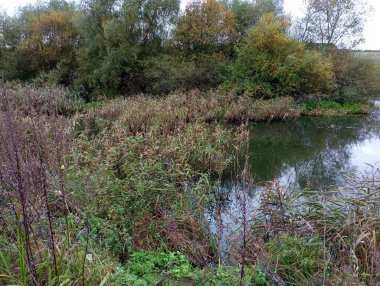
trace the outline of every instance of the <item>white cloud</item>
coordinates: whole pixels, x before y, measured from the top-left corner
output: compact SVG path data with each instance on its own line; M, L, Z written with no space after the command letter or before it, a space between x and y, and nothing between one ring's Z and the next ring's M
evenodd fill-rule
M5 9L7 12L8 13L12 14L16 12L17 7L30 4L33 4L37 2L37 0L0 0L0 9Z

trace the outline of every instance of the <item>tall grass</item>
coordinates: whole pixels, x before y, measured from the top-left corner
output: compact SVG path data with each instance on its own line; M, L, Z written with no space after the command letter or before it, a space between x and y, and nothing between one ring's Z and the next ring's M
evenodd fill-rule
M362 177L347 177L346 187L337 189L333 188L322 190L306 189L300 192L275 182L258 186L248 177L244 168L227 198L233 203L227 205L220 201L215 208L215 223L217 228L215 234L222 263L237 263L241 268L239 282L233 285L243 284L244 271L259 266L265 274L267 280L277 285L379 285L380 250L378 240L380 228L379 198L380 190L380 170L374 167L373 172Z
M88 203L99 230L96 235L124 261L131 251L122 244L130 239L132 249L156 249L164 245L175 251L180 250L188 255L191 261L197 265L205 265L213 260L213 251L204 217L206 207L218 185L219 178L232 164L234 158L239 151L244 135L244 129L234 132L217 125L211 125L200 122L188 122L179 120L161 119L168 117L176 118L175 111L163 115L153 110L151 114L142 110L144 120L136 119L133 112L139 108L146 108L147 105L139 105L147 99L141 98L134 100L126 100L125 104L130 104L128 109L119 110L120 104L113 106L120 111L116 112L108 106L103 109L94 111L88 116L94 120L92 124L80 126L81 134L76 141L76 165L81 168L71 170L74 179L82 182L88 180L91 185L88 196L83 196L87 191L82 191L78 198ZM118 235L109 241L105 228L113 229ZM85 176L76 176L80 172L89 174Z
M21 285L71 285L75 276L70 268L74 260L72 248L80 249L80 245L70 243L68 236L72 227L69 221L75 207L71 195L67 192L65 184L66 168L69 164L68 157L72 141L72 127L71 120L60 115L62 111L57 105L56 101L44 100L48 98L53 98L54 94L43 90L41 95L32 87L27 86L21 89L24 94L20 95L13 89L1 86L0 93L0 193L0 212L1 222L0 239L4 242L0 246L1 258L0 271L1 277L0 281L5 280L7 284L14 283ZM39 95L44 98L39 101Z
M64 150L58 149L57 141L60 132L64 132L64 124L56 117L36 117L32 105L28 109L30 113L28 117L21 117L20 113L25 110L10 107L8 91L3 88L1 99L3 110L1 116L0 139L1 143L0 156L2 163L0 171L0 182L3 195L6 199L5 211L13 213L13 218L7 223L14 224L20 246L20 251L25 259L30 281L33 285L37 285L37 279L36 258L33 248L40 248L38 242L32 240L37 236L43 236L47 239L46 243L49 249L55 274L58 276L56 252L56 239L53 228L51 198L55 196L50 185L55 181L47 182L48 174L55 175L60 171L53 169L64 163L53 161L64 157L59 153ZM35 233L39 230L33 224L42 219L46 220L45 233ZM58 158L53 157L57 154Z
M301 107L297 106L292 98L288 97L284 97L271 100L255 100L249 97L237 97L231 94L225 94L218 91L201 92L195 90L185 93L177 92L163 98L154 98L142 95L130 98L112 100L103 108L88 113L88 115L107 122L115 120L122 120L121 124L125 124L126 130L132 133L141 132L145 132L154 125L163 133L168 133L176 131L188 123L199 122L244 123L248 121L266 121L299 118L301 111Z
M321 191L305 190L301 193L294 193L276 185L263 191L258 217L253 228L256 235L262 231L262 237L268 241L265 248L268 252L268 259L264 264L275 269L284 281L301 285L358 285L363 282L367 285L378 285L379 280L380 250L378 243L379 228L380 224L379 207L380 174L378 169L374 169L373 175L360 178L347 178L347 187L338 189L333 188Z
M2 83L2 91L6 90L6 99L4 95L0 107L2 111L7 108L18 111L19 116L24 116L40 114L49 115L53 115L57 114L62 115L67 115L75 113L80 105L81 101L80 100L76 100L72 93L70 93L68 89L58 86L51 86L39 87L29 84L24 84L16 82L10 82L6 83Z
M236 98L216 92L176 93L164 98L151 98L144 96L115 100L76 112L77 108L65 109L65 99L53 100L54 91L41 90L41 100L35 98L39 93L34 87L25 86L15 94L16 88L0 87L0 285L118 285L132 281L166 281L172 279L155 272L163 271L202 285L252 285L256 286L291 285L375 285L379 282L380 262L379 234L380 174L375 167L372 176L348 179L347 188L318 191L310 189L298 193L276 182L258 187L249 175L248 160L237 177L235 189L227 195L221 187L221 179L244 156L248 156L247 143L248 134L244 126L227 126L222 123L298 118L300 110L291 98L284 98L267 101L253 101L246 97ZM215 206L217 232L213 233L205 213ZM227 208L226 197L235 198L233 212ZM167 255L174 254L173 266L167 260ZM140 262L152 271L142 272ZM150 275L148 280L137 276Z

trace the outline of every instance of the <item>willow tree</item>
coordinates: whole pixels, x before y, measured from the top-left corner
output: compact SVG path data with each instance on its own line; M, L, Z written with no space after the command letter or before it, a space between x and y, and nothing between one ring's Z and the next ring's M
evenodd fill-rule
M240 35L244 35L247 30L253 26L257 25L263 15L270 13L280 16L283 12L283 0L256 0L252 1L246 0L230 0L226 2L227 7L233 12L236 24L237 29Z
M41 73L48 73L59 68L60 72L58 81L61 83L69 83L68 77L72 74L73 62L72 62L78 41L78 33L73 21L75 10L74 6L64 1L51 1L49 2L21 8L18 13L13 17L3 17L0 30L2 35L0 38L1 46L4 56L3 63L9 62L10 64L4 68L9 78L29 79ZM6 69L14 70L12 75Z
M214 0L195 0L186 7L184 15L178 19L175 35L175 39L180 47L190 52L192 51L199 52L211 52L229 49L235 42L237 38L237 32L235 24L234 14L225 7L220 1Z
M141 62L147 57L162 53L172 32L172 28L179 12L179 0L126 0L122 1L110 0L86 0L83 6L83 18L81 23L82 45L78 52L79 68L77 74L77 86L82 86L85 90L92 91L98 89L114 92L119 91L129 94L144 91L145 81L142 72Z
M363 29L366 19L367 13L370 7L366 0L304 0L305 8L305 15L296 23L296 36L301 40L305 42L331 46L336 46L346 48L353 48L363 41Z
M222 1L214 0L196 0L189 3L184 12L178 19L176 23L172 45L172 49L167 53L160 55L145 62L145 75L149 83L148 92L156 94L164 94L176 89L190 89L194 88L203 89L215 88L222 82L222 73L233 52L238 36L235 24L235 19L233 14Z

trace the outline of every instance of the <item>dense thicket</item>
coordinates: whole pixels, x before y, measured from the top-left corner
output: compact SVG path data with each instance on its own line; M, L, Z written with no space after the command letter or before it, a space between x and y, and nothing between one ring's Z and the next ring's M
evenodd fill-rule
M320 93L330 93L333 89L333 78L332 65L328 58L324 60L321 53L314 51L308 51L303 43L297 41L287 36L285 30L289 25L288 21L283 18L277 18L272 14L268 14L263 16L258 25L248 31L243 43L237 51L237 59L230 67L230 74L226 77L225 87L233 90L239 94L247 93L259 97L269 98L281 95L294 95Z
M2 13L0 25L0 76L6 80L23 80L43 84L62 84L70 87L83 97L90 100L100 95L146 93L160 95L176 90L187 90L195 88L206 90L222 85L230 91L262 98L281 96L299 97L306 94L322 94L343 97L347 93L351 99L361 92L363 86L368 83L368 75L377 74L370 63L363 63L349 55L341 56L339 50L313 50L299 41L290 37L288 32L290 23L283 15L282 0L196 0L189 2L184 11L180 10L180 0L84 0L77 4L63 0L51 0L31 6L21 7L13 17ZM364 93L367 97L376 91L376 89L366 88ZM356 66L362 66L360 75L351 72Z

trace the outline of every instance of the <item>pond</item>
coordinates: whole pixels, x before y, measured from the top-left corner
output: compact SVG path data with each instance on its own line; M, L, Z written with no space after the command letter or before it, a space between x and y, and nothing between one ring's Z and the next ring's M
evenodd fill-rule
M360 177L374 172L380 165L380 102L376 102L376 108L369 116L346 116L329 118L311 117L305 117L295 121L274 122L269 124L261 123L250 126L249 159L249 172L253 180L253 187L250 187L248 192L241 191L241 185L237 184L236 175L232 175L223 180L220 192L220 199L207 215L212 232L219 237L221 255L225 253L227 248L231 248L231 243L239 237L239 231L242 212L246 212L249 221L255 216L255 210L260 204L260 189L276 181L278 186L285 186L295 192L306 189L323 192L323 190L345 186L348 177Z
M376 167L380 157L380 102L376 102L377 108L370 116L348 116L329 118L306 117L296 121L290 121L267 124L257 124L252 127L250 139L250 170L255 182L260 183L267 181L279 180L283 184L291 182L296 183L300 189L307 188L322 189L343 184L347 175L360 175L366 172L372 172L372 167Z

